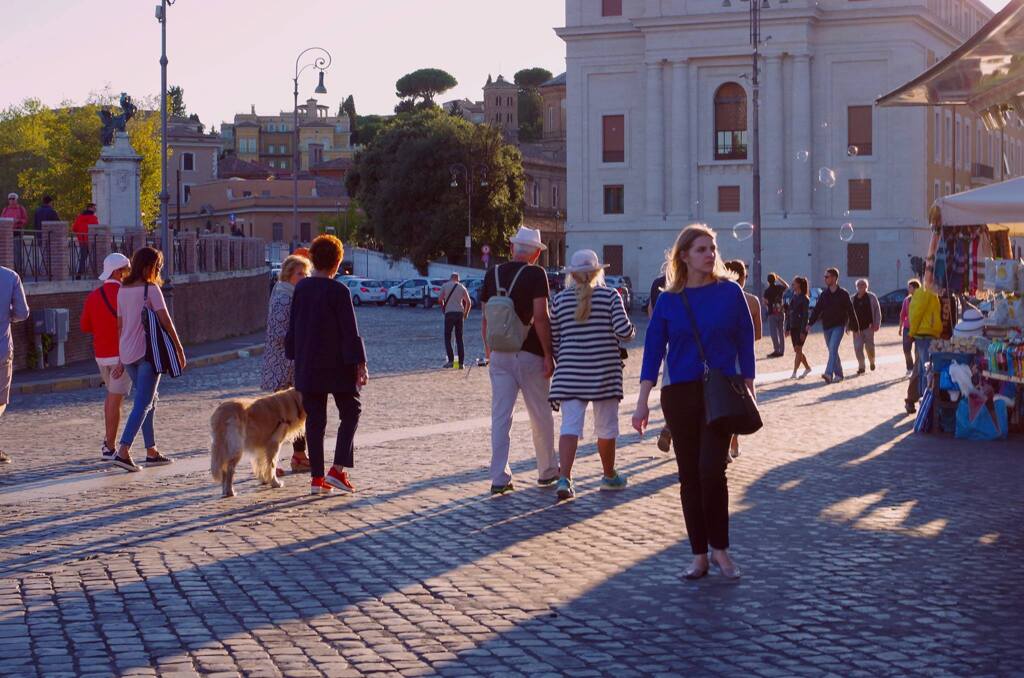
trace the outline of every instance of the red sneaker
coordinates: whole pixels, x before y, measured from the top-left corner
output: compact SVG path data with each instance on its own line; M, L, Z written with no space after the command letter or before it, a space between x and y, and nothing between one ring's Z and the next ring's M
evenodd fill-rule
M348 477L347 472L343 471L339 472L336 468L332 467L325 478L326 484L341 491L351 493L355 493L355 488Z
M332 493L333 488L325 482L324 478L313 477L311 480L310 489L310 495L328 495Z

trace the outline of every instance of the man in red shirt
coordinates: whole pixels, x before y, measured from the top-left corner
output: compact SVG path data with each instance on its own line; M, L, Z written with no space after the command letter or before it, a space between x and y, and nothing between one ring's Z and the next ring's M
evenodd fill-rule
M98 224L98 219L95 214L95 203L89 203L86 207L76 218L72 225L72 232L76 235L76 239L78 252L78 265L76 271L76 279L80 279L86 275L89 252L89 239L88 234L90 225Z
M100 454L104 460L111 460L115 454L114 442L118 431L122 398L131 390L131 380L126 370L121 370L118 376L114 376L119 360L119 337L117 313L117 298L122 280L130 271L130 260L122 253L112 253L105 258L103 271L99 279L104 283L87 296L80 322L82 332L93 334L94 355L107 391L104 407L105 435Z

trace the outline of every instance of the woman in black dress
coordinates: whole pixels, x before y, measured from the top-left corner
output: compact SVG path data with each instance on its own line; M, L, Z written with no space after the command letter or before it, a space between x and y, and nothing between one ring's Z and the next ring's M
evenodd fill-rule
M793 296L789 303L789 312L787 316L786 333L790 336L794 352L794 367L791 378L797 378L797 371L802 363L806 368L799 378L805 377L810 373L811 368L802 349L807 336L807 326L809 314L808 282L805 277L798 276L793 279L792 288L794 292Z

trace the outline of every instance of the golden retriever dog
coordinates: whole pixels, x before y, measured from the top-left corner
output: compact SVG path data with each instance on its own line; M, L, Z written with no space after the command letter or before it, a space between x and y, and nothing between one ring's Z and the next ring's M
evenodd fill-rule
M303 429L306 417L299 392L292 388L256 399L233 399L220 404L211 416L211 476L222 483L223 497L235 497L233 485L235 469L247 450L252 456L254 473L263 484L278 488L284 484L275 476L280 445L295 438Z

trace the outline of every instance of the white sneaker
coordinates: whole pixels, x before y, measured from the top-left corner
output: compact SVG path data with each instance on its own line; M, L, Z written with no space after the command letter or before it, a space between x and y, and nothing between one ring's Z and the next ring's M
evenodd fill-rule
M104 440L101 447L101 456L103 461L109 461L113 459L116 455L116 451L108 446L108 444Z

